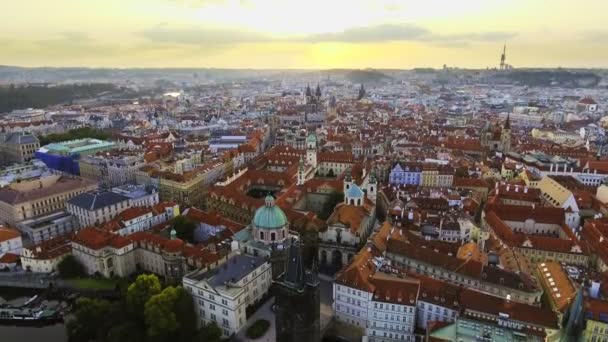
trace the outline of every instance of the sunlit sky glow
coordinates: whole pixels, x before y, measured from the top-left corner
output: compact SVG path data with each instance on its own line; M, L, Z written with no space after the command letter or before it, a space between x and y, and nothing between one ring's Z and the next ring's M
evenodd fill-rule
M286 68L399 68L455 66L474 68L496 67L504 41L508 44L507 61L517 67L608 67L608 1L598 0L293 0L30 0L9 1L0 1L0 64L30 66L149 67Z

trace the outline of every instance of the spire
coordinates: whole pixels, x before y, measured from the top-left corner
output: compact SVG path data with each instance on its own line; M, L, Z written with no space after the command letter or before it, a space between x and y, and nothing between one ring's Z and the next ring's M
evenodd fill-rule
M510 112L509 112L506 120L504 126L505 129L511 129L510 122Z
M506 41L503 47L503 52L501 56L500 66L500 70L505 70L506 68Z
M362 82L359 90L358 99L359 100L360 100L364 98L366 94L366 91L365 91L363 83Z
M318 99L321 98L322 94L321 91L320 86L321 85L317 84L315 95Z
M312 96L312 92L310 86L311 85L307 85L305 92L306 93L306 97L310 97Z
M293 284L300 288L304 286L305 276L302 258L301 253L301 245L300 240L292 239L291 245L289 249L287 263L287 267L285 275L285 282Z

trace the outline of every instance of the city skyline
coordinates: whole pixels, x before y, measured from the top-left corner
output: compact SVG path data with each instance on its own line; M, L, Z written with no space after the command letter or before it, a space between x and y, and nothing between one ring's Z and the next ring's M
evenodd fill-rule
M265 1L243 0L140 0L95 2L27 0L2 4L0 10L4 13L14 13L0 22L0 43L3 47L0 65L68 67L107 67L112 68L159 67L286 69L375 68L411 69L417 67L440 67L444 65L471 68L498 67L503 44L507 43L507 63L517 67L543 67L606 68L608 32L602 23L602 14L608 10L608 3L591 0L578 1L576 7L568 0L551 1L550 12L542 1L512 1L508 3L491 0L444 1L436 0L422 2L385 0L381 1L312 1L272 0ZM575 11L584 11L585 15L571 15Z

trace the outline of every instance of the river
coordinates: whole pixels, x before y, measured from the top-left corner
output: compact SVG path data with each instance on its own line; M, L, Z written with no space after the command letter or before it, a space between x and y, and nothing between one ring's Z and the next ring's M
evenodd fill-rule
M27 342L32 341L55 342L67 342L67 336L64 324L60 323L55 325L38 327L26 326L18 326L0 325L0 341L5 342ZM40 291L32 290L9 288L0 288L0 302L7 300L25 300L36 294L40 294Z
M56 324L56 325L41 327L27 327L5 326L0 326L0 334L2 342L20 342L33 341L56 342L67 342L67 337L64 324Z

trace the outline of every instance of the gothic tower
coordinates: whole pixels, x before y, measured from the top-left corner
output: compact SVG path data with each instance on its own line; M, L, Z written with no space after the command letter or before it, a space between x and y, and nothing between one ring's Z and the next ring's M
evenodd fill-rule
M507 153L510 151L511 145L511 134L510 117L510 113L509 113L503 127L502 126L501 136L502 153Z
M320 297L319 282L315 265L312 270L305 270L301 253L301 242L293 239L288 254L285 273L273 282L273 293L275 297L275 325L277 342L317 342L321 341L320 330Z

